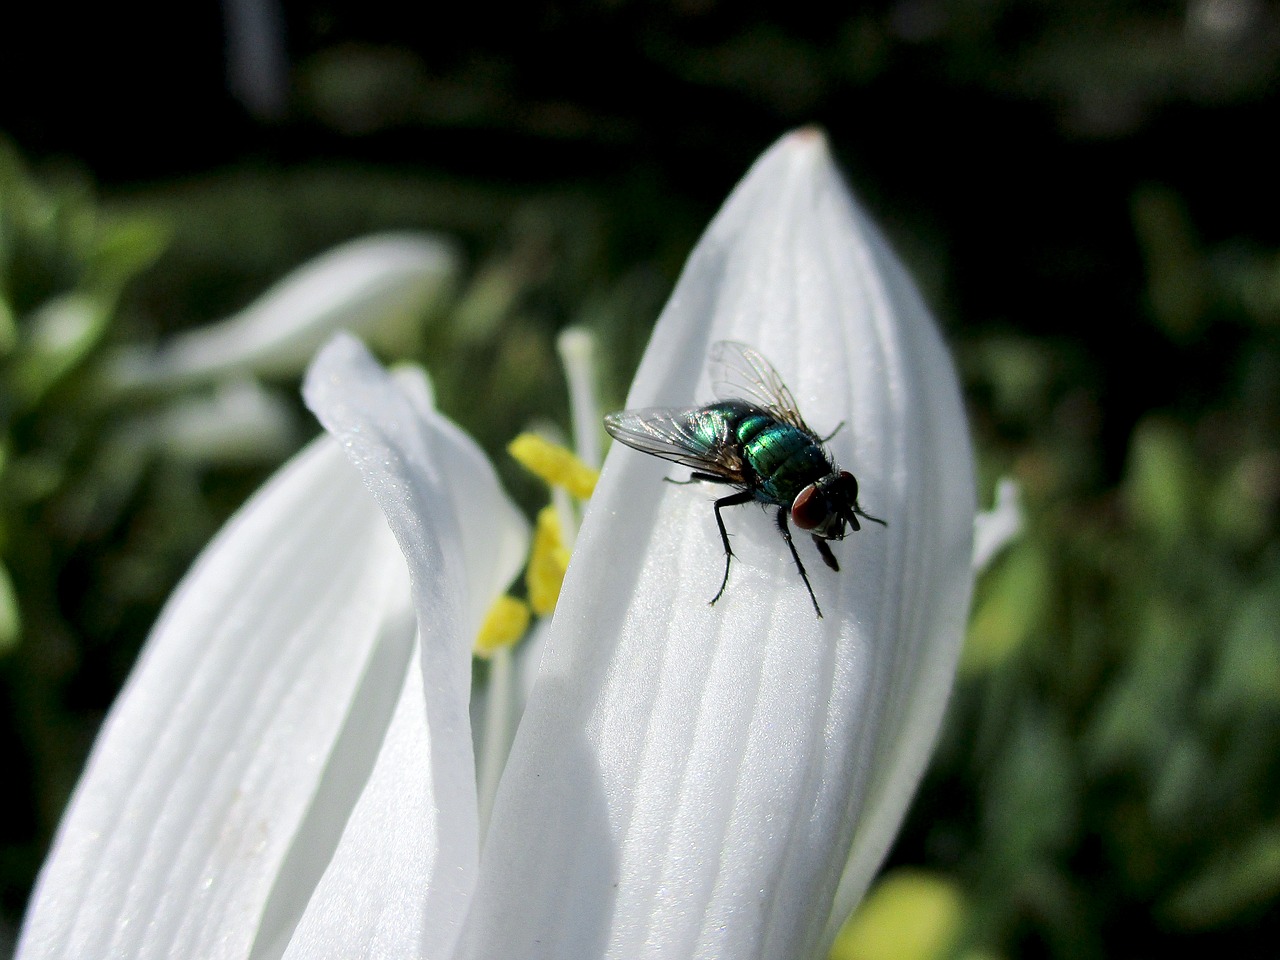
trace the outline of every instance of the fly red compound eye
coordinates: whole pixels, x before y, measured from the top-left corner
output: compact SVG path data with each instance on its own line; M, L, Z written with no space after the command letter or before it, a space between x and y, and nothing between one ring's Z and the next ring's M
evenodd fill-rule
M791 507L791 518L797 527L804 530L812 530L822 525L829 515L828 505L825 497L818 494L816 485L810 484L801 491L794 501Z

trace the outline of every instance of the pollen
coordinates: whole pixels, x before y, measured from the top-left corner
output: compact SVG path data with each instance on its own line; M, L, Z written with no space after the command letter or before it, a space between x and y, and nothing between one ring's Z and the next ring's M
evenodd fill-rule
M508 451L524 468L549 484L564 489L579 499L584 500L590 497L598 479L599 473L565 448L533 433L521 433L508 446Z
M539 616L546 616L554 611L568 565L570 553L565 545L557 512L552 505L542 509L538 514L533 546L526 573L526 581L530 605Z
M528 630L531 617L530 606L523 601L508 595L498 597L490 609L481 627L474 644L473 651L476 656L487 659L499 650L513 646Z

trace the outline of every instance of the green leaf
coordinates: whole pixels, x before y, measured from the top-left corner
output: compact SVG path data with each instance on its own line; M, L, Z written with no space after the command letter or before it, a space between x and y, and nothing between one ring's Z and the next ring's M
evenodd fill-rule
M171 230L150 218L131 217L109 222L102 226L96 246L92 253L87 283L94 288L112 294L137 274L153 264L164 252L170 242Z
M15 317L6 296L0 295L0 359L7 357L16 347L19 341L19 333Z
M980 595L970 623L961 660L961 670L971 674L991 669L1007 659L1040 629L1046 621L1053 596L1053 575L1048 558L1040 544L1030 539L1025 539L1010 548L1005 556L999 559L983 580L979 590Z
M1044 705L1028 701L1015 713L1006 747L983 779L983 833L989 861L1012 881L1027 874L1037 864L1052 858L1069 844L1079 821L1081 779L1064 723Z
M1225 633L1215 669L1206 690L1205 701L1211 712L1224 720L1236 718L1242 709L1280 709L1280 645L1277 641L1277 626L1280 622L1280 571L1275 571L1264 584L1246 597Z
M1191 700L1202 650L1196 636L1197 623L1187 610L1169 598L1151 596L1145 605L1129 611L1136 623L1134 642L1127 664L1106 690L1083 739L1086 756L1097 771L1111 771L1137 766L1151 778L1164 764L1175 740L1189 723L1187 705Z
M1280 894L1280 823L1265 826L1243 843L1220 850L1200 870L1178 888L1166 903L1164 912L1179 926L1189 929L1204 929L1233 921L1243 912L1261 907Z
M1149 185L1138 189L1133 198L1132 211L1135 229L1146 264L1148 305L1157 324L1172 340L1185 343L1202 333L1207 321L1207 312L1212 292L1207 261L1195 236L1182 201L1176 194L1164 188Z
M7 567L4 563L0 560L0 656L10 652L18 643L21 633L21 616L16 591Z
M22 339L14 359L11 388L25 407L35 406L48 391L80 363L98 343L108 327L110 315L95 299L82 295L71 294L48 301L26 319L21 328Z
M1123 490L1126 504L1136 526L1163 541L1170 541L1193 535L1198 515L1205 506L1195 466L1195 457L1189 441L1182 430L1172 423L1150 417L1138 425L1131 440Z

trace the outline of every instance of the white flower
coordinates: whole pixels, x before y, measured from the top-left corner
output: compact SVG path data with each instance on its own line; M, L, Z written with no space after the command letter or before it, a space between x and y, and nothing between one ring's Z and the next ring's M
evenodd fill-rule
M371 343L398 349L414 337L424 312L451 288L460 267L454 245L434 235L404 232L361 237L342 244L301 265L241 311L221 321L176 336L157 351L136 347L125 348L112 358L105 377L105 387L121 391L171 389L250 376L297 376L320 347L339 329L356 333Z
M808 564L825 617L815 611L770 518L747 506L727 511L737 556L724 597L709 607L723 564L707 489L661 483L668 465L615 445L583 523L536 681L517 732L481 849L467 705L471 639L486 605L510 577L524 533L478 453L411 391L392 385L349 340L328 348L312 370L308 399L363 474L368 498L323 442L286 468L214 543L173 600L103 734L44 871L18 957L428 957L437 960L508 958L820 958L880 862L923 768L946 701L968 607L974 510L970 452L956 380L942 343L909 279L842 186L820 135L807 130L786 137L756 164L699 243L656 329L627 405L691 405L711 397L704 367L709 344L723 338L752 343L784 373L806 419L819 431L846 424L829 443L838 462L859 477L863 507L888 521L834 545L842 572Z

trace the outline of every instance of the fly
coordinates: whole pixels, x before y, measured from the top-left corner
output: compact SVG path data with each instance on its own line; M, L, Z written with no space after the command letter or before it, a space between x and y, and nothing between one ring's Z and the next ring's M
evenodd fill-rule
M736 491L714 501L714 511L725 554L725 567L720 588L710 602L713 606L725 592L733 553L721 512L722 508L754 502L777 507L776 524L789 549L819 618L823 615L793 540L788 520L809 533L826 566L837 572L840 567L828 544L860 529L859 517L886 526L885 521L865 513L858 504L858 482L850 472L839 469L825 449L824 441L802 420L793 396L774 367L753 348L729 340L714 343L709 357L716 403L688 408L643 408L610 414L603 421L609 435L634 449L692 468L691 479L679 483L701 481L736 487Z

